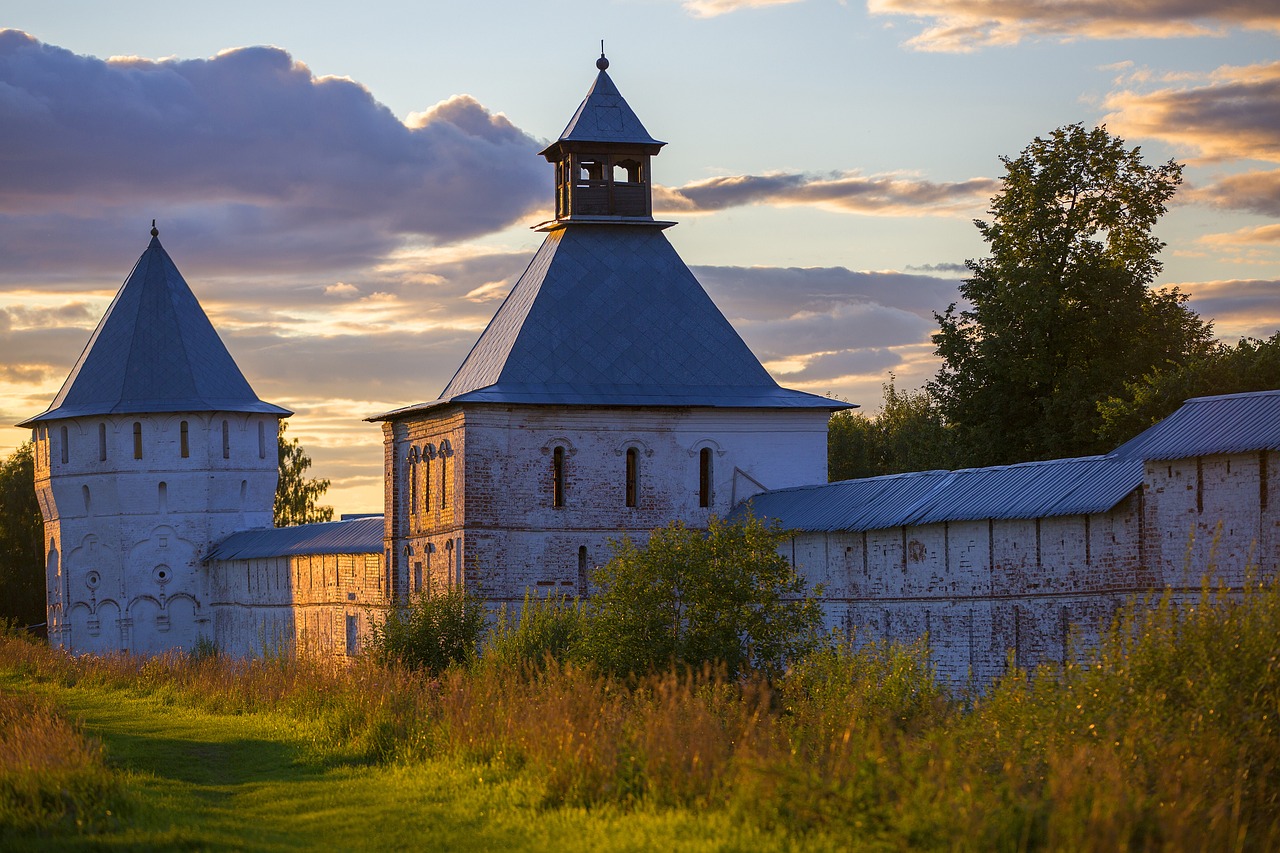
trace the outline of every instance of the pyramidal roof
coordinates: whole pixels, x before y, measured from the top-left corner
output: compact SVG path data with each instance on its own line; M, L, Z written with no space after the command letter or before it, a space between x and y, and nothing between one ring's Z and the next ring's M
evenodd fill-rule
M607 73L608 61L603 55L597 61L598 74L591 88L556 142L606 142L659 147L665 145L651 136L622 96Z
M683 406L753 408L846 408L846 403L778 386L696 280L658 227L576 224L552 230L439 399L376 416L377 421L450 402L633 406Z
M176 266L161 245L154 227L152 239L122 286L48 410L18 425L25 426L62 418L122 413L225 411L290 415L286 409L261 401L248 384Z

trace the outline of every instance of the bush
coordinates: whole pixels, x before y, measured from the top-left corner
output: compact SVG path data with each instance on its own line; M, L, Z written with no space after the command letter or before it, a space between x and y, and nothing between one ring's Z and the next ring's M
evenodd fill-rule
M705 534L678 521L652 532L648 545L641 549L628 539L614 545L613 559L592 574L592 587L597 590L587 604L583 636L575 653L606 671L632 676L669 667L700 669L705 663L723 663L730 678L752 669L771 677L780 674L787 661L795 660L816 643L823 618L817 602L807 595L805 581L777 550L787 534L752 517L733 524L713 517Z
M424 592L412 598L406 606L389 610L381 620L371 619L369 651L380 663L394 663L413 669L423 669L436 674L455 663L467 663L475 658L486 621L483 600L455 587L443 594L434 595Z
M516 669L540 670L549 659L562 664L566 661L571 648L580 639L583 628L583 608L579 600L566 597L538 598L527 594L518 615L513 621L504 608L495 626L490 632L486 642L483 657L488 662Z

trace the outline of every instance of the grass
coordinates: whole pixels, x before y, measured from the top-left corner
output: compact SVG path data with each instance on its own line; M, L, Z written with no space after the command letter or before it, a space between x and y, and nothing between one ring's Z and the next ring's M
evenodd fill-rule
M256 849L415 847L466 849L1240 850L1280 848L1280 589L1270 583L1240 598L1206 588L1196 602L1142 602L1123 612L1092 656L1063 668L1016 672L980 695L951 694L934 683L925 646L830 647L812 655L776 682L729 680L715 670L623 682L547 659L541 666L486 660L431 676L363 661L347 672L330 672L292 660L229 661L206 657L74 659L11 636L0 642L0 799L0 848Z

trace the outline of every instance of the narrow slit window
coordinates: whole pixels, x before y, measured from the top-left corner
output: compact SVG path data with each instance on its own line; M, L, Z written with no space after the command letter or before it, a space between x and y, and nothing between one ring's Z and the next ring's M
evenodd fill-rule
M190 453L189 436L189 422L184 420L180 424L180 454L182 458L189 458Z
M107 457L107 432L105 423L100 423L98 429L99 461L106 461Z
M222 456L225 460L230 458L230 437L229 424L227 420L223 420L221 425L222 431Z
M564 507L564 471L565 449L561 445L554 448L552 457L553 465L552 491L553 507Z
M423 462L422 505L424 514L430 510L431 506L431 476L428 451L424 447L423 456Z
M1261 509L1265 510L1268 506L1268 454L1266 450L1262 450L1259 455L1259 504Z
M133 454L134 458L139 460L143 458L142 426L140 422L134 422L133 427Z
M260 459L266 459L266 449L265 422L259 421L257 426L258 428L258 451Z
M625 481L625 506L630 507L636 507L638 494L638 460L639 454L637 448L629 448L626 452Z
M710 448L701 448L699 455L699 506L704 508L710 507L712 499L712 484L713 476L712 463L712 452Z
M441 455L440 504L441 508L446 508L448 505L448 460L445 455Z
M66 464L69 460L69 432L67 426L62 426L60 430L61 456L61 463Z

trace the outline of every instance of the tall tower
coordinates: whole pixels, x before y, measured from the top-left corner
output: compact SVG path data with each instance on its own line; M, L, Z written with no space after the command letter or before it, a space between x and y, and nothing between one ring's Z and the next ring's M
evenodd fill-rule
M370 418L383 423L386 494L385 528L386 588L399 594L463 583L492 601L520 601L526 592L586 594L591 569L608 558L610 541L626 535L637 541L675 519L698 528L758 491L826 480L826 432L829 413L848 404L778 386L693 276L662 232L673 224L653 219L650 163L664 144L651 136L614 85L601 55L593 85L560 136L541 153L556 169L555 219L535 227L547 233L543 244L439 398Z
M292 413L258 399L240 371L152 228L152 239L111 304L54 401L46 411L18 425L34 429L36 491L44 518L50 644L70 651L156 653L172 648L190 648L199 638L211 636L207 571L200 560L211 545L236 530L271 526L278 465L277 438L279 419Z

